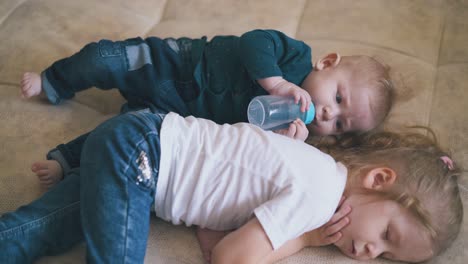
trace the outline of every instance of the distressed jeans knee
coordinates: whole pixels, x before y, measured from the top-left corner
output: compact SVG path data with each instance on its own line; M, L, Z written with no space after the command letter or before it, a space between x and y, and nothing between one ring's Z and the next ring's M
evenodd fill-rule
M155 176L152 170L152 167L150 163L147 155L149 155L143 150L141 150L136 161L137 162L140 173L137 177L136 180L136 184L144 186L144 187L153 189L155 184Z

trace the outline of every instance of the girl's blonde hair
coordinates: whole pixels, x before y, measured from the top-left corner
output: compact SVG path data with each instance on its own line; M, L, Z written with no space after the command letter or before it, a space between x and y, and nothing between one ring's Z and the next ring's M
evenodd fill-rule
M427 129L432 134L432 138L416 133L399 134L390 132L381 132L356 136L347 136L340 139L331 145L319 147L329 153L337 160L342 162L347 166L351 183L357 180L358 176L376 167L385 166L393 169L397 175L397 179L390 189L385 190L383 195L396 201L415 216L431 235L433 244L433 256L438 255L448 247L458 235L463 218L463 208L458 186L457 178L461 173L461 169L454 164L449 164L441 158L450 156L440 148L432 131Z

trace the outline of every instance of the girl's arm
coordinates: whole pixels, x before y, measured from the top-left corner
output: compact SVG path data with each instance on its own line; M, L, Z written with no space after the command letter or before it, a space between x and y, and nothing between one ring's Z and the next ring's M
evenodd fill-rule
M276 250L273 249L267 236L257 218L254 218L239 229L229 234L216 245L212 253L211 262L213 264L221 263L226 264L272 263L291 255L297 252L306 246L307 241L306 236L301 236L286 243L280 248Z
M271 253L267 258L264 263L273 263L278 261L297 252L306 247L318 247L332 244L338 241L342 235L340 231L349 224L349 219L347 216L351 211L351 207L347 206L343 207L341 206L345 199L343 196L336 212L328 222L319 228L313 230L305 233L297 238L289 241L279 248Z
M225 264L237 264L260 263L268 257L273 251L273 249L267 236L257 218L253 218L240 228L224 237L215 247L212 252L211 263L216 264L220 263Z
M337 210L331 219L325 224L319 228L305 233L297 238L288 241L277 250L273 250L269 240L256 216L239 229L229 234L220 241L215 247L212 252L211 261L212 264L221 263L274 263L297 252L306 247L315 246L322 246L332 244L338 241L341 237L341 230L350 223L347 216L351 211L351 207L347 206L341 206L346 198L342 197Z

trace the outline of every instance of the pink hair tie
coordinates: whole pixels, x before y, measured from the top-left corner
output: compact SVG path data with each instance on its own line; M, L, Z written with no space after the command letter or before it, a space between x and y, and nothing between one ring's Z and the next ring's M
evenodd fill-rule
M454 169L454 165L452 159L451 159L447 156L443 156L439 158L442 160L449 170L453 170Z

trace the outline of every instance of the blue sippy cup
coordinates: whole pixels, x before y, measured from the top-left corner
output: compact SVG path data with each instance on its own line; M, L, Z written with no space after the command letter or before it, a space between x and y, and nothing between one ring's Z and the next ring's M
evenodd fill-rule
M300 103L296 104L293 97L288 97L269 95L265 95L263 96L258 96L252 99L248 106L247 114L249 123L256 125L265 130L275 130L287 128L291 122L298 118L300 118L306 125L311 123L315 116L315 108L312 102L309 109L307 112L300 112Z

